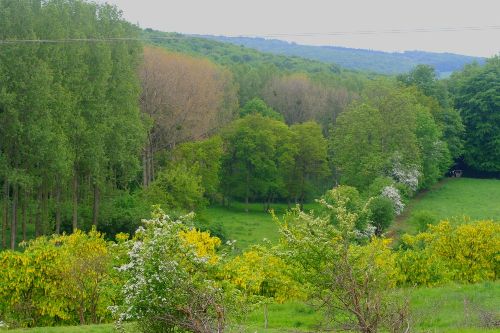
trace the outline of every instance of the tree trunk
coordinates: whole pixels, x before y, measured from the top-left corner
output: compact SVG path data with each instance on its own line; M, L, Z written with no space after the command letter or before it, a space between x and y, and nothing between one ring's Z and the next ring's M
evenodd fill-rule
M148 172L149 168L148 165L148 161L147 150L148 152L147 146L144 150L143 155L143 186L144 188L148 187L149 183L148 181L149 177Z
M6 179L3 186L4 198L3 212L2 231L2 248L5 249L7 248L7 227L8 223L9 197L9 183Z
M73 187L72 192L73 199L72 226L73 232L77 230L78 226L78 181L77 174L75 171L73 178Z
M264 305L264 329L267 329L268 327L268 305L266 302Z
M18 218L18 201L19 197L18 193L19 189L19 185L16 183L13 187L13 198L12 207L11 228L11 233L10 246L12 250L14 250L16 245L17 228Z
M55 232L56 234L60 234L61 222L61 185L58 183L56 186L56 215L55 217L56 221Z
M42 191L42 216L41 231L42 235L45 235L49 226L48 205L49 196L48 189L44 187Z
M98 224L99 206L99 196L100 194L98 185L95 183L93 186L94 191L93 192L94 196L93 205L93 227L94 225L97 229Z
M35 236L37 237L41 236L42 232L42 226L41 228L42 220L42 189L40 188L38 189L37 200L36 214L35 221Z
M149 169L150 167L149 176L149 184L154 181L155 177L154 162L153 148L151 144L149 146Z
M23 193L23 198L21 208L21 214L22 234L22 239L24 243L27 239L26 238L26 232L27 212L28 196L25 190Z
M247 173L246 180L246 185L245 202L245 212L248 213L249 209L248 210L249 198L249 177Z

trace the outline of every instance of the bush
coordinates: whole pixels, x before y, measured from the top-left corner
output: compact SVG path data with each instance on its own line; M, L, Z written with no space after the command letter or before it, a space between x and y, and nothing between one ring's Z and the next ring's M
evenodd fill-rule
M339 225L338 215L339 209L345 209L348 213L357 215L355 227L358 231L364 231L368 227L369 217L369 212L357 189L351 186L341 185L326 192L319 201L321 205L319 212L330 220L335 227Z
M222 332L227 324L228 315L242 307L235 304L239 298L235 290L230 284L218 279L221 264L216 249L220 244L220 240L205 233L188 226L193 224L189 215L176 219L172 219L159 210L151 220L145 221L145 226L138 229L133 240L128 242L130 248L128 262L118 269L126 274L127 280L123 289L123 305L112 308L120 324L126 320L134 320L139 323L138 327L143 332L182 332L186 331L199 333Z
M443 221L436 225L430 225L427 231L414 236L406 235L402 237L403 245L398 254L398 262L406 284L431 285L448 279L458 282L474 283L486 280L496 280L500 273L500 261L498 255L500 251L500 224L490 221L479 221L454 227L447 221Z
M204 197L204 190L201 177L194 169L189 167L183 163L178 163L160 172L155 180L148 188L144 190L144 198L152 205L160 204L164 208L181 210L186 211L190 211L206 207L207 201Z
M370 185L368 189L368 193L367 193L369 197L375 197L380 195L382 191L385 187L390 186L394 183L393 179L389 177L378 177L374 179L374 180Z
M392 201L385 197L379 196L372 199L368 204L368 208L371 212L371 218L372 224L376 227L375 231L377 235L381 235L385 231L387 230L389 226L393 223L395 215Z
M294 275L308 292L310 300L321 307L321 311L325 316L325 322L335 323L346 330L361 332L376 332L384 328L396 332L401 332L401 326L407 322L407 312L406 303L401 300L395 289L399 274L396 265L396 256L389 246L390 240L373 237L369 241L359 242L359 231L355 229L359 215L348 211L345 201L339 200L335 208L323 201L324 209L331 210L331 214L336 215L337 225L333 225L328 218L320 217L295 210L286 215L281 225L282 238L280 244L283 256L288 264L294 271ZM394 314L402 314L397 319Z
M52 238L41 237L29 242L24 252L4 251L0 253L0 316L12 327L48 326L58 324L76 324L97 323L111 319L107 306L113 305L114 297L112 290L117 283L111 273L112 256L109 245L104 239L102 234L93 230L88 233L78 231L70 235L53 236Z
M429 226L430 225L434 225L438 222L438 218L435 214L431 212L426 210L421 210L423 211L418 211L412 214L411 218L408 220L409 224L414 225L417 227L418 232L422 232L426 231Z

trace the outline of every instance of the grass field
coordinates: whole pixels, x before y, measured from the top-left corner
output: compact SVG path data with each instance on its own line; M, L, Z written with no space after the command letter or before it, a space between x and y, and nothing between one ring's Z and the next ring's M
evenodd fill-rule
M490 282L474 285L454 285L432 288L421 288L409 291L411 302L413 328L412 332L452 333L500 332L500 328L487 329L486 325L491 324L494 319L499 320L500 312L500 281L498 282ZM245 322L246 332L272 333L283 332L310 331L319 332L317 325L321 319L321 313L302 303L289 303L281 305L270 305L269 310L269 330L262 329L263 315L260 309L250 314ZM111 333L116 331L111 323L103 325L25 329L7 331L13 333L27 332L32 333ZM136 331L133 325L129 325L127 332L131 333Z
M209 224L222 226L228 240L236 240L236 247L241 250L253 244L262 243L264 239L274 242L278 240L278 225L274 222L270 213L265 212L262 204L249 204L249 212L245 212L244 204L235 202L230 207L212 206L197 214L200 218L209 222ZM287 204L275 204L271 206L277 216L281 217L287 209ZM304 208L306 210L316 209L317 204L306 204Z
M450 219L456 223L462 222L465 216L469 217L473 220L482 219L487 219L500 220L500 180L490 179L454 178L447 178L430 190L419 194L410 202L405 213L395 226L399 233L407 232L412 233L416 232L417 226L412 225L412 217L416 212L423 211L431 212L438 219Z

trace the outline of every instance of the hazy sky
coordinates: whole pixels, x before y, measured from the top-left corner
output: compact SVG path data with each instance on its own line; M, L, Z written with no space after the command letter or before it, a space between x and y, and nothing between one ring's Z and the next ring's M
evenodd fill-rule
M126 19L143 27L172 32L235 36L244 35L269 37L314 45L332 45L390 51L415 50L458 53L471 55L490 56L500 53L500 0L309 0L305 1L275 0L177 0L106 0L121 8ZM464 27L473 27L479 29L471 31ZM399 33L386 33L394 29ZM431 32L414 32L420 29ZM368 31L371 33L358 33L361 31Z

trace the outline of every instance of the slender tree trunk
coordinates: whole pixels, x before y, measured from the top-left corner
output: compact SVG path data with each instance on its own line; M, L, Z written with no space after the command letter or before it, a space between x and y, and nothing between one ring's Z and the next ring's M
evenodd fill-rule
M80 325L85 325L85 318L84 311L85 307L84 306L83 301L81 301L78 309L80 322Z
M149 181L149 185L155 178L154 161L153 148L151 144L149 146L149 164L150 170L149 174L150 176Z
M5 249L7 248L7 227L8 223L9 197L9 181L5 180L3 188L4 197L3 208L2 232L2 248Z
M147 146L144 150L143 155L143 186L144 188L148 187L149 183L148 181L149 177L148 172L149 168L148 164L148 160L147 151L148 151Z
M23 196L21 208L22 212L21 213L22 235L22 240L25 241L26 241L26 232L27 212L28 196L26 192L27 191L23 191Z
M42 235L45 235L49 226L48 205L49 195L48 190L45 186L42 191L42 216L41 231Z
M99 188L96 182L93 186L93 198L94 196L93 205L93 224L97 229L98 223L99 207L99 203L100 197L99 199L100 193Z
M35 222L35 236L37 237L41 236L42 232L42 225L41 227L42 221L42 188L38 188L37 200L37 204Z
M18 205L19 197L18 193L19 189L19 185L18 184L14 184L13 189L13 197L12 208L11 229L11 233L10 246L12 250L14 250L16 245L17 228L18 218Z
M267 329L268 327L268 305L266 302L264 305L264 328Z
M245 202L245 212L248 213L249 209L249 177L247 173L246 180L246 185Z
M73 232L77 230L78 226L78 178L76 170L73 177L73 186L72 193L73 199L72 226Z
M61 222L61 186L59 182L58 183L56 186L56 214L55 218L56 220L55 232L56 234L60 234Z

